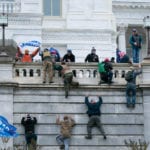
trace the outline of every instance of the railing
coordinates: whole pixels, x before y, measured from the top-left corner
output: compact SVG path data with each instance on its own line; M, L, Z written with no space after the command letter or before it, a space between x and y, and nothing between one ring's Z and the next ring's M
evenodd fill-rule
M32 84L33 83L41 84L42 83L43 75L42 63L36 62L32 63L17 63L14 65L14 69L13 76L14 80L20 83ZM100 80L100 76L97 69L97 64L95 63L71 63L69 64L74 74L74 80L78 81L81 84L98 85L98 84ZM113 79L114 83L121 84L125 84L126 82L124 78L125 74L129 69L129 65L127 64L114 64L113 67ZM55 71L54 76L54 82L57 84L62 84L62 80L60 75L58 71ZM140 77L138 77L138 84L140 81Z
M16 0L12 1L4 1L0 2L0 13L13 13L20 12L21 7L21 3L20 0L14 1Z

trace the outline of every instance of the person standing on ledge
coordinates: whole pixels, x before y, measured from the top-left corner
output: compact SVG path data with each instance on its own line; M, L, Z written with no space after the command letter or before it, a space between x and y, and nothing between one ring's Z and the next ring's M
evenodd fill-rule
M139 55L141 47L142 42L142 38L141 37L138 33L136 29L133 29L132 31L132 35L130 36L129 43L130 43L132 47L132 51L133 63L139 63Z
M46 74L48 74L49 83L51 83L49 84L53 83L53 64L50 51L46 48L45 48L42 54L42 59L43 57L42 61L43 59L43 83L46 83Z
M91 99L90 102L88 96L85 96L85 104L87 105L88 109L87 113L89 117L89 120L87 126L87 132L88 134L84 137L87 139L92 139L92 129L95 125L97 127L102 134L104 139L106 140L106 136L103 128L101 124L100 116L101 114L100 108L103 102L101 96L98 96L99 99L97 103L95 99Z

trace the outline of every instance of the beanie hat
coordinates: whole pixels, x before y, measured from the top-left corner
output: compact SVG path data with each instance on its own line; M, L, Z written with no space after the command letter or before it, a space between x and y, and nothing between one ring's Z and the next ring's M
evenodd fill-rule
M109 58L105 58L104 62L109 62L110 61Z
M127 53L124 52L120 52L119 55L121 58Z

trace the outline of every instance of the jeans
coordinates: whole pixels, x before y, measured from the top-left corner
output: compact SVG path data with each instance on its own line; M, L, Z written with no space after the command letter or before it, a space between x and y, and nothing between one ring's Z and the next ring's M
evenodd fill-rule
M127 104L130 105L131 104L135 105L136 101L136 85L132 83L128 83L127 85L126 92L126 96Z
M61 135L58 135L56 138L57 143L60 145L64 145L65 146L65 150L69 150L69 148L70 138L66 138Z
M100 76L101 80L102 80L107 83L111 83L112 81L113 76L113 72L111 71L107 71L109 72L101 73L100 72Z
M134 63L139 63L139 53L140 49L138 48L133 48L132 50L133 62Z
M103 135L104 137L105 135L105 133L103 128L101 124L100 117L95 115L90 117L88 122L87 127L88 136L90 136L91 138L92 134L91 136L92 132L92 129L95 125Z

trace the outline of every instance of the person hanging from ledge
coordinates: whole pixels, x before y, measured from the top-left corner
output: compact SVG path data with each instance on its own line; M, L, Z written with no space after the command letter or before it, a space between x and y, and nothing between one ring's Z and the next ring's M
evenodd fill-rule
M126 93L127 107L133 106L132 107L134 108L135 107L136 99L136 77L142 73L142 70L140 69L135 69L133 68L135 67L131 66L129 71L125 74L125 79L127 82L126 89ZM141 66L139 63L139 68L141 68Z
M67 99L69 92L71 86L78 87L79 86L79 82L77 82L73 81L73 73L69 66L69 65L64 62L62 62L60 63L62 64L57 66L56 64L54 68L56 69L57 68L55 67L60 68L56 70L62 71L61 72L61 74L63 79L65 92L65 96Z
M28 148L32 146L35 147L36 147L37 135L35 133L35 125L37 124L37 120L36 117L33 117L29 114L27 114L27 116L22 118L21 120L21 124L24 126L25 130L25 135L27 146Z
M112 69L113 71L113 66L109 59L110 58L105 58L105 60L103 62L99 63L98 64L98 70L100 74L100 80L99 84L104 83L108 83L109 84L113 83L112 80L113 74Z
M98 99L100 100L96 101L96 100L92 98L89 102L89 96L87 96L89 95L85 96L85 104L86 104L88 108L87 113L89 117L89 120L87 126L87 132L88 134L84 137L87 139L92 139L92 129L95 125L97 127L102 134L104 139L106 140L106 136L103 128L101 124L100 116L101 114L100 108L102 104L103 103L102 98L101 96L98 96Z
M57 143L60 145L60 149L69 150L69 144L71 136L71 131L72 129L75 125L75 121L72 117L68 116L64 116L63 120L61 122L60 119L59 115L56 119L56 123L58 126L59 124L61 128L60 131L61 132L60 135L59 134L56 138Z
M43 67L43 83L46 83L46 75L48 74L49 83L51 83L49 84L53 83L53 63L50 51L46 48L45 48L42 54L40 55L42 55Z
M24 49L26 50L24 52L26 53L23 53L20 48L21 47L17 47L18 53L17 51L16 58L17 60L17 56L19 58L21 58L21 62L33 62L33 57L36 56L40 49L39 47L37 48L30 54L28 49Z

